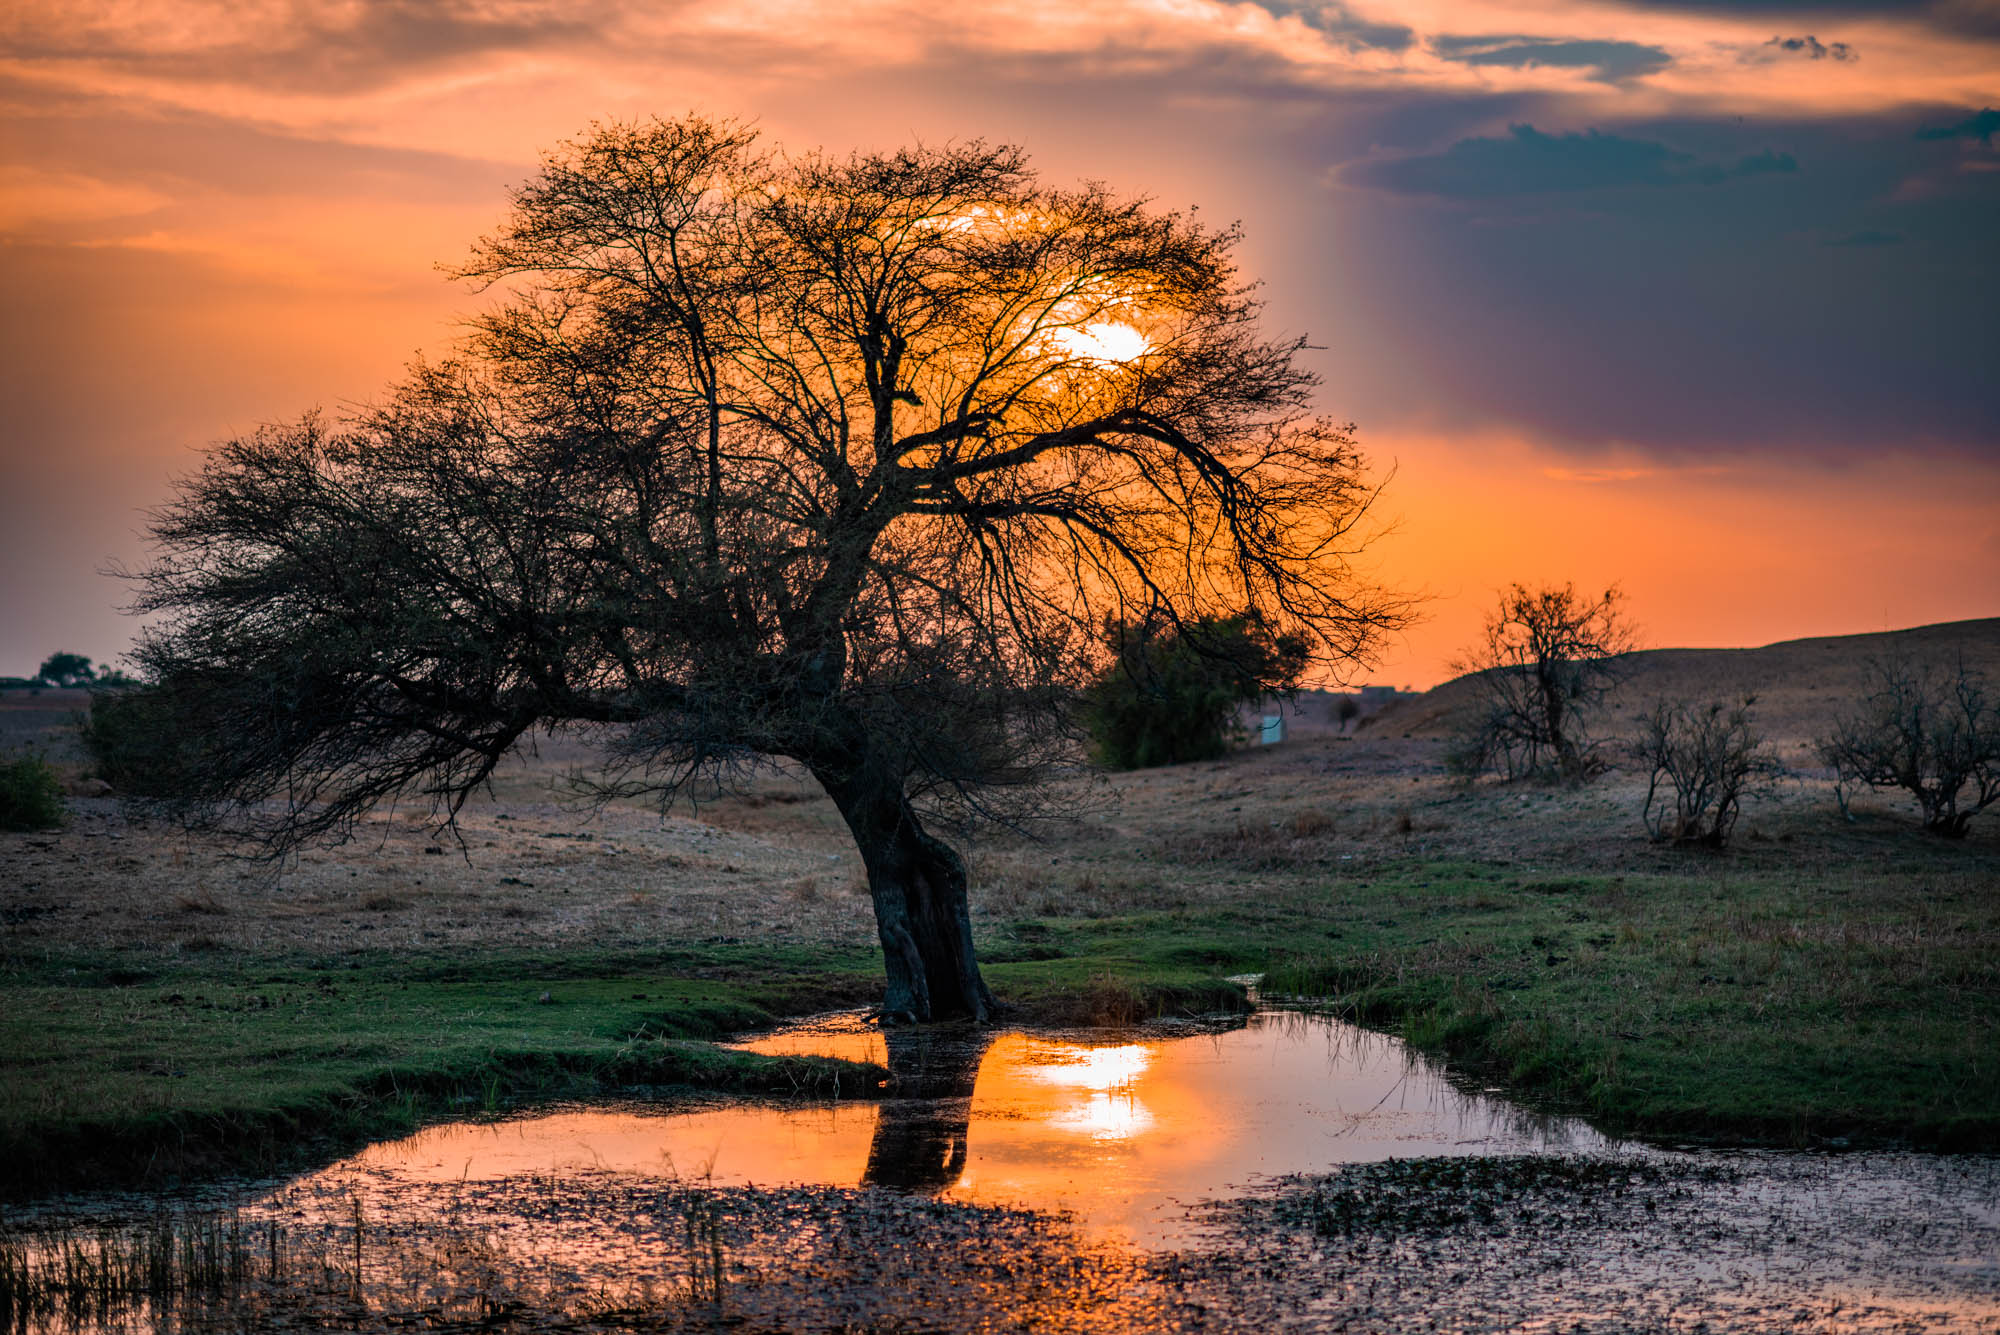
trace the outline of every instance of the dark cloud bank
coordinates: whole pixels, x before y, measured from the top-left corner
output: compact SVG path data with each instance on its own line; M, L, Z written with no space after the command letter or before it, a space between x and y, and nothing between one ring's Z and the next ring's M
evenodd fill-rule
M1661 119L1563 128L1561 103L1548 103L1498 129L1441 136L1428 149L1359 154L1336 173L1347 245L1367 258L1342 267L1350 303L1382 317L1351 355L1379 359L1382 389L1356 381L1356 414L1371 421L1416 401L1437 421L1504 423L1588 451L1613 441L1666 456L1726 453L1841 456L1938 449L2000 461L2000 397L1991 392L1992 311L2000 308L2000 248L1993 247L1991 220L2000 216L2000 111L1931 107L1828 120Z

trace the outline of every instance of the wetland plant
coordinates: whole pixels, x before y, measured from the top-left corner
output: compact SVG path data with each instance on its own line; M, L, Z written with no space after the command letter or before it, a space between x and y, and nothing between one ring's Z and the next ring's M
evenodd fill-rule
M74 1326L139 1306L205 1305L241 1292L253 1278L275 1282L287 1268L285 1229L275 1220L248 1222L235 1212L182 1213L162 1210L145 1220L119 1227L60 1222L0 1233L0 1329L17 1330L59 1319Z

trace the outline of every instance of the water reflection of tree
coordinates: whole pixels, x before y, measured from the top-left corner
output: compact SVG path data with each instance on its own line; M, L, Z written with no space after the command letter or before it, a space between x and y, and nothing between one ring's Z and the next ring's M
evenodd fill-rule
M911 1029L897 1028L886 1031L887 1058L895 1096L882 1102L862 1184L923 1192L940 1192L957 1182L966 1162L970 1106L981 1062L994 1037L991 1028L970 1026L934 1026Z

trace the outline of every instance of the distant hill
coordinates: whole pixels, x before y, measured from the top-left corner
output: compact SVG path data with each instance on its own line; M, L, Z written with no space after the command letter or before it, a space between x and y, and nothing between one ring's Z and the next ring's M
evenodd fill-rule
M1995 690L2000 692L2000 616L1870 634L1798 639L1747 649L1663 649L1639 651L1622 657L1629 674L1595 723L1598 733L1619 732L1656 698L1700 700L1756 695L1756 717L1769 739L1788 747L1802 746L1827 730L1828 717L1864 691L1868 661L1895 654L1950 660L1956 654L1986 673ZM1476 699L1476 684L1462 676L1418 696L1404 697L1363 722L1360 735L1441 739L1451 730L1451 717Z

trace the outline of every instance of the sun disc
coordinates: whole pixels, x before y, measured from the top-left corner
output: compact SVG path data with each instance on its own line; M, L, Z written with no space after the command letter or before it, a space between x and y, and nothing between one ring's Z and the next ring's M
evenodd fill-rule
M1069 357L1105 362L1128 362L1144 354L1148 346L1146 336L1137 329L1121 322L1106 321L1057 331L1054 336L1056 342Z

